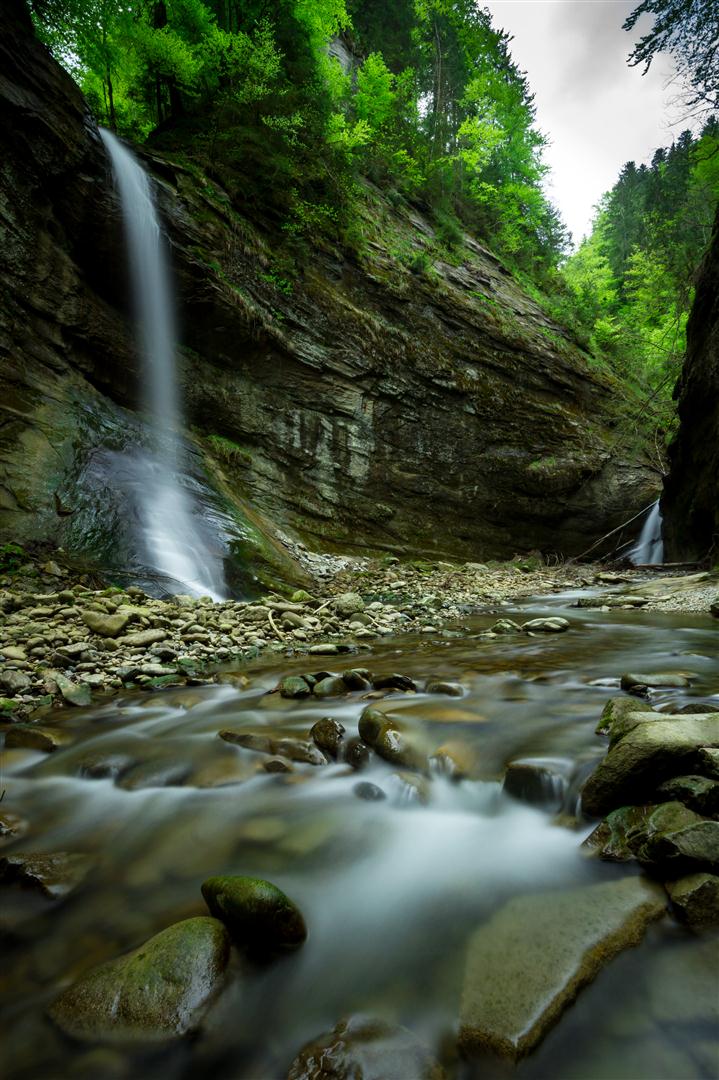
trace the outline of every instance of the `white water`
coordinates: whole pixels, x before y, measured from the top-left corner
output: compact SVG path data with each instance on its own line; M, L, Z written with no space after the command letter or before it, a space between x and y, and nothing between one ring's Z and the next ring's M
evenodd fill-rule
M637 543L630 553L630 558L635 565L662 564L664 557L662 530L663 520L658 500L650 510Z
M225 582L219 557L208 545L188 494L179 479L185 465L180 430L181 413L176 372L176 340L170 284L164 242L148 176L131 153L118 138L108 131L100 130L101 137L110 157L121 203L127 243L139 344L143 361L143 398L153 435L153 453L142 460L143 475L139 493L140 527L146 562L152 568L183 586L183 590L220 599L225 595Z

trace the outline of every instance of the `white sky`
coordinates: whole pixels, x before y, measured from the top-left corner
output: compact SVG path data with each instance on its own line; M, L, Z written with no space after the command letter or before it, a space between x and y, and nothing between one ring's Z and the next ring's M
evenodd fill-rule
M670 105L675 92L666 85L672 71L670 58L661 55L643 77L640 67L629 67L625 61L634 43L651 23L643 21L629 34L621 26L640 0L479 0L491 13L494 27L501 27L514 36L510 48L516 64L525 71L536 102L538 127L551 140L544 157L552 169L547 192L558 207L577 244L590 229L593 209L603 193L612 187L625 161L648 161L657 147L669 144L685 124L676 126L677 113Z

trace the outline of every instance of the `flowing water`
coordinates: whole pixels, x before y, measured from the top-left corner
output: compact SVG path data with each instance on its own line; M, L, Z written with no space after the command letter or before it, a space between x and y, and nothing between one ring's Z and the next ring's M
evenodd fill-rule
M139 345L143 363L143 398L152 431L152 445L149 451L132 455L133 485L140 511L140 537L146 564L182 588L174 590L219 598L226 594L222 566L181 478L185 470L180 432L182 416L178 383L174 313L165 245L148 175L125 145L109 131L99 132L109 155L120 199L126 236Z
M507 615L561 613L573 621L570 631L558 636L480 641L470 636L494 621L491 616L469 619L460 638L426 635L385 640L352 661L378 672L460 680L466 692L461 699L422 694L395 697L396 707L430 750L456 739L478 755L480 779L455 782L439 774L430 779L428 804L385 762L357 775L340 763L278 776L260 771L263 756L219 740L219 729L277 730L304 737L317 718L333 714L352 734L364 704L358 695L319 704L265 695L287 673L315 670L312 659L263 658L244 669L249 684L198 686L121 695L98 706L62 714L76 742L51 756L16 750L7 753L4 808L29 818L30 831L17 850L87 852L95 866L81 887L62 903L26 891L4 888L5 959L2 974L5 1077L23 1080L49 1077L280 1080L300 1046L350 1013L369 1013L406 1026L426 1041L455 1080L492 1080L507 1075L496 1063L460 1064L453 1053L467 939L509 896L611 879L635 871L586 858L579 847L592 824L571 824L579 783L607 746L593 731L602 707L624 670L693 672L692 690L657 691L653 705L670 710L691 701L719 702L719 661L711 618L628 611L594 612L572 608L570 595L506 609ZM54 1029L44 1012L59 990L88 968L135 946L174 921L205 912L199 886L206 876L224 873L254 874L274 881L301 906L311 933L302 950L263 969L243 970L238 961L199 1038L143 1052L76 1046ZM716 935L695 936L667 918L601 973L516 1075L529 1080L691 1080L715 1076L719 1050L711 1018L716 1006ZM170 771L174 785L128 791L111 780L82 778L82 763L92 756L114 753ZM517 758L543 759L557 777L542 808L526 806L502 794L500 781L507 762ZM388 798L366 802L353 791L359 780L374 782Z
M663 520L658 500L650 509L636 545L631 551L629 556L634 565L657 565L663 563L664 559L663 531Z

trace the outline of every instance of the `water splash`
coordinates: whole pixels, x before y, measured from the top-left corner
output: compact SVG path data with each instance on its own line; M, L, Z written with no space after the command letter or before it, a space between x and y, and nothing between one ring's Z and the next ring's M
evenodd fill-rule
M173 307L165 247L148 175L125 145L114 134L102 129L100 134L110 158L120 198L127 242L138 341L143 359L143 404L148 414L153 438L152 452L145 459L139 504L141 540L147 565L182 586L182 590L221 599L227 592L219 554L213 551L191 499L179 480L185 468L183 445L180 433L182 416L176 374L176 338Z
M658 499L650 509L637 543L631 551L629 556L634 565L657 565L664 562L664 549L662 532L663 520Z

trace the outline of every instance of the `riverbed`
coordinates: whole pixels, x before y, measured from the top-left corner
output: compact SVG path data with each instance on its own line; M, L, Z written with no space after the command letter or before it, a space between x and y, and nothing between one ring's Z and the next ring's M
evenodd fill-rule
M472 616L455 625L456 637L428 633L384 638L351 660L376 673L400 672L422 685L431 677L462 684L463 697L400 693L388 700L430 753L449 743L460 744L471 765L462 781L436 771L421 784L376 757L360 774L341 762L275 774L264 772L262 755L218 739L220 729L305 736L317 719L332 715L353 736L365 701L359 692L340 699L293 701L269 693L284 675L315 670L318 658L265 657L243 667L234 683L121 694L106 703L64 714L63 725L74 741L51 755L25 750L7 751L3 775L4 807L28 821L28 834L3 851L86 852L92 867L80 886L62 901L5 886L2 920L6 934L2 980L5 1075L15 1080L45 1077L210 1077L219 1080L271 1080L285 1076L300 1047L344 1017L358 1012L403 1025L421 1039L453 1079L505 1077L507 1068L490 1059L464 1064L456 1055L456 1030L468 939L509 897L574 887L638 871L590 859L580 845L594 825L577 815L580 784L607 747L594 732L601 709L625 671L689 673L691 687L653 692L652 706L670 712L691 702L719 703L716 625L708 615L574 609L575 593L519 602L501 613L512 619L561 614L572 624L566 633L478 638L497 616ZM134 947L173 922L206 912L199 885L211 874L249 874L272 880L297 902L310 930L304 948L261 969L234 958L226 985L197 1038L137 1051L74 1044L53 1027L45 1012L59 991L92 966ZM698 1080L717 1076L717 935L697 936L666 917L650 929L642 944L616 958L580 996L534 1054L515 1069L525 1080ZM540 758L557 779L542 806L526 805L501 791L508 761ZM93 778L86 762L114 758L154 768L158 786L123 787L116 777ZM373 785L385 798L360 798L359 784Z

